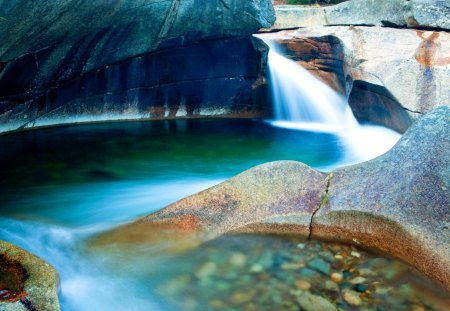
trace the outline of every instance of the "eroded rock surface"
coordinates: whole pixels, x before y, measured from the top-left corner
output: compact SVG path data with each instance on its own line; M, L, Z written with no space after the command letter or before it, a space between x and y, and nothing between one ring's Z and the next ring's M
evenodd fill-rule
M450 126L450 107L439 107L417 121L391 151L372 161L341 169L327 175L317 172L298 162L283 161L264 164L243 173L217 186L182 200L160 211L145 217L135 222L102 234L91 241L92 247L107 249L137 245L148 243L152 245L171 244L170 250L185 249L228 232L253 232L283 234L290 233L317 238L343 241L374 249L402 259L450 291L449 259L450 255L449 241L450 205Z
M5 311L25 311L30 309L24 306L27 304L36 310L60 311L60 309L57 292L58 291L59 279L57 272L48 264L41 259L29 253L18 247L4 241L0 241L0 292L4 292L0 296L0 310Z
M12 1L0 1L0 81L0 132L42 125L85 121L172 117L178 111L182 117L192 114L213 115L232 115L237 112L243 116L261 113L258 107L249 110L254 92L263 82L265 54L261 44L254 44L250 36L262 27L270 27L275 19L273 8L270 0L221 0L203 1L199 0L129 1L101 2L67 0L59 1L38 1L16 0ZM252 59L248 64L243 64L241 59ZM217 108L218 102L224 105Z

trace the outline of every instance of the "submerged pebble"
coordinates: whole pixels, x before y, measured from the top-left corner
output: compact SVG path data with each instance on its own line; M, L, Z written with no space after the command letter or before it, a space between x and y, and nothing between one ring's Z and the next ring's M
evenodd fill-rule
M356 310L421 310L438 311L443 309L434 306L434 300L428 297L422 288L418 291L414 286L414 279L407 280L407 267L401 263L372 255L352 246L312 241L298 243L296 238L286 238L262 236L250 236L240 237L232 236L219 238L181 256L163 271L171 271L173 277L162 273L159 279L167 280L158 287L161 296L175 305L174 309L187 309L195 311L244 310L266 311L278 310L285 311L312 310L317 311ZM396 279L402 280L400 284L394 283ZM450 305L450 300L446 299L447 305Z

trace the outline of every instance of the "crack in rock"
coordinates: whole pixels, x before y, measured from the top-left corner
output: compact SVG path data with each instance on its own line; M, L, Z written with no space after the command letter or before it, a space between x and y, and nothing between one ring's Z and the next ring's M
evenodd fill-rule
M309 227L309 231L308 240L311 240L312 234L313 221L315 216L317 212L329 202L329 199L328 194L331 181L331 180L333 177L333 173L329 173L327 177L327 181L326 188L322 196L320 205L319 206L313 213L311 216Z

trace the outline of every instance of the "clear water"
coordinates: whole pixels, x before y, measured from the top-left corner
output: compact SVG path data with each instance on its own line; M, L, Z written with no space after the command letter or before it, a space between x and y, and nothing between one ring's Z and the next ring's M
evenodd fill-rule
M144 286L132 277L104 269L103 261L107 259L101 256L87 257L84 251L84 242L86 238L104 229L152 212L188 195L192 194L216 184L244 170L267 161L280 160L299 160L315 167L339 164L341 157L339 141L332 135L324 133L314 133L274 128L262 121L242 120L194 120L190 121L170 121L98 124L55 128L12 134L0 137L0 238L18 245L50 262L61 273L61 301L64 310L151 310L170 309L169 305L155 297L150 284Z

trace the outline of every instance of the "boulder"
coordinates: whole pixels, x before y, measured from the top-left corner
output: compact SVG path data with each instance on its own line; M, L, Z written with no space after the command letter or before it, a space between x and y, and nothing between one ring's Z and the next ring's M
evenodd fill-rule
M232 231L269 233L278 232L288 233L293 232L309 236L309 226L313 212L320 204L327 180L327 175L316 171L301 163L292 161L282 161L264 164L244 172L221 184L177 202L155 213L93 238L90 244L97 248L114 248L118 245L127 247L144 243L157 244L170 251L177 251L192 247L202 242Z
M196 246L200 243L229 232L244 233L296 234L306 237L341 241L372 249L400 259L411 265L450 291L450 274L448 269L450 262L449 232L450 216L450 129L450 107L439 107L417 121L405 134L393 149L384 155L371 161L337 170L327 175L313 170L300 163L289 161L273 162L253 168L219 185L173 204L160 211L123 226L101 234L90 241L90 245L98 250L113 250L117 247L129 247L142 248L142 243L167 247L165 251L177 251Z
M59 279L58 274L54 268L39 258L10 243L0 241L0 292L3 291L3 295L0 294L0 310L9 311L43 310L54 311L60 310L58 298L58 291ZM24 306L28 303L28 307Z
M450 107L439 107L417 121L405 134L393 149L384 155L369 162L336 170L329 184L328 191L328 203L318 210L313 219L311 237L319 239L329 239L352 243L377 250L401 259L450 290L450 275L448 267L450 266L450 152Z
M281 29L303 27L345 25L387 26L385 27L403 27L439 29L450 29L450 23L448 19L450 12L450 7L447 0L375 0L350 0L332 6L318 7L291 5L275 6L276 18L276 22L272 29Z
M172 111L190 101L206 105L202 112L207 115L226 114L231 110L226 105L244 106L241 113L245 116L252 90L263 84L259 78L264 75L265 54L260 44L255 44L250 36L262 27L270 27L275 19L273 8L270 0L225 0L149 1L145 0L108 2L67 0L57 1L40 0L36 1L0 1L0 86L0 112L2 131L12 130L41 124L58 123L96 120L154 118L144 112L149 107L161 114L161 105ZM152 102L138 108L136 102L143 97ZM223 111L212 109L219 101L224 103ZM191 88L199 98L194 98L185 88ZM251 59L250 65L242 64L241 59ZM175 100L166 94L175 93ZM202 93L219 93L215 96ZM175 73L171 80L167 77ZM36 120L44 116L46 120Z

